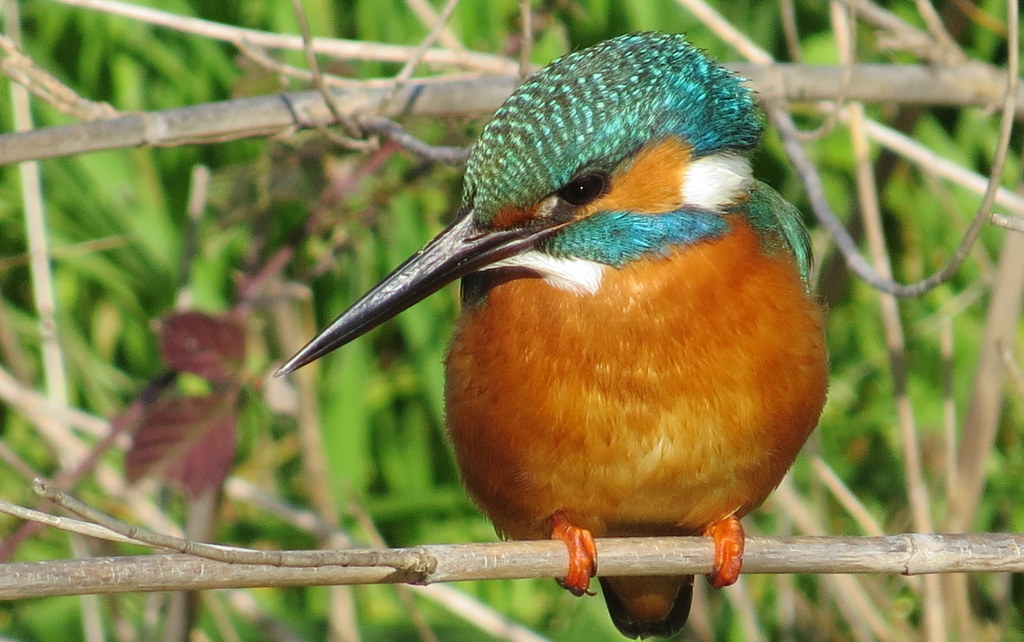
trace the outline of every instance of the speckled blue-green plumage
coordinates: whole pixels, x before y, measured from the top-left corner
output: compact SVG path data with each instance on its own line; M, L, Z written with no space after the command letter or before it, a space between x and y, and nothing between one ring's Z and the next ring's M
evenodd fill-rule
M620 268L629 262L651 254L665 254L672 247L724 235L728 230L728 224L721 215L705 211L684 209L655 216L625 212L601 212L578 222L543 242L539 249L554 256L566 258L581 258Z
M758 232L765 252L770 254L782 251L789 251L796 261L805 284L808 283L812 257L810 242L800 211L769 186L756 180L747 202L737 205L735 211L745 214L753 227Z
M748 151L760 141L762 126L749 91L738 76L714 63L680 35L641 33L622 36L562 57L531 77L505 102L483 132L468 163L465 180L465 205L473 205L476 220L486 225L503 205L526 207L558 189L585 168L610 170L644 144L669 136L678 136L691 145L695 158L722 150Z

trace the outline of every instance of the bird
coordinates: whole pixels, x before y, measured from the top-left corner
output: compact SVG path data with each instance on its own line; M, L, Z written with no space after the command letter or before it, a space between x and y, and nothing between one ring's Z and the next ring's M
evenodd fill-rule
M714 566L707 579L717 588L736 582L742 566L744 531L740 518L759 506L784 476L819 420L826 399L828 362L821 309L809 287L810 243L799 210L752 174L751 157L763 136L763 118L744 79L714 62L682 35L643 31L624 35L561 56L520 84L484 127L467 160L461 208L451 224L357 301L278 370L283 375L347 343L455 280L461 279L461 312L447 353L445 393L447 431L466 490L503 538L526 540L554 538L565 542L570 563L561 584L577 595L588 593L599 564L595 537L708 536L714 540ZM612 622L628 638L671 637L682 629L689 614L693 576L599 577Z

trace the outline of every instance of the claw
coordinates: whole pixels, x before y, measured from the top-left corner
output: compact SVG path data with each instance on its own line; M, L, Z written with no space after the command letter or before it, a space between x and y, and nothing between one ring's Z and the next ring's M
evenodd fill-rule
M740 574L745 541L744 529L740 521L733 515L712 524L705 530L704 535L714 538L715 552L712 572L707 576L710 583L716 589L731 585L737 581Z
M561 510L551 515L551 538L563 541L567 546L569 558L569 568L566 577L558 583L578 597L585 594L594 595L589 590L590 578L596 574L596 559L597 553L594 538L591 531L572 525Z

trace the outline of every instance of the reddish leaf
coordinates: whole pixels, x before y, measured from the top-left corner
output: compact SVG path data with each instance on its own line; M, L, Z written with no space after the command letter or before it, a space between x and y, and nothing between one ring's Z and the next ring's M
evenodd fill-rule
M143 423L147 409L157 401L160 397L174 382L177 375L172 372L165 372L153 378L139 393L130 405L120 413L111 419L111 429L114 434L123 433L132 434Z
M125 458L126 473L130 481L135 481L146 475L157 475L194 497L209 489L218 487L228 474L235 453L237 433L236 418L237 392L230 392L202 397L167 397L148 407Z
M238 323L225 317L215 317L197 312L185 312L171 315L163 321L160 340L162 357L167 365L176 370L193 373L215 382L228 382L233 380L238 372L245 354L245 329Z

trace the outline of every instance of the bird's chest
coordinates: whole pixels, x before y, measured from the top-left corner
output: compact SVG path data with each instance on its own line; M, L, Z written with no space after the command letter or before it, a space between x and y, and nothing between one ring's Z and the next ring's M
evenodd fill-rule
M569 293L532 278L512 280L491 290L485 303L465 312L448 356L447 406L449 431L466 486L499 529L514 538L543 537L543 520L557 510L565 511L573 522L603 535L699 529L714 519L755 507L779 480L816 421L824 396L824 351L816 306L807 301L793 270L773 263L753 272L712 263L691 250L678 256L654 259L619 270L607 270L600 291L592 296Z

